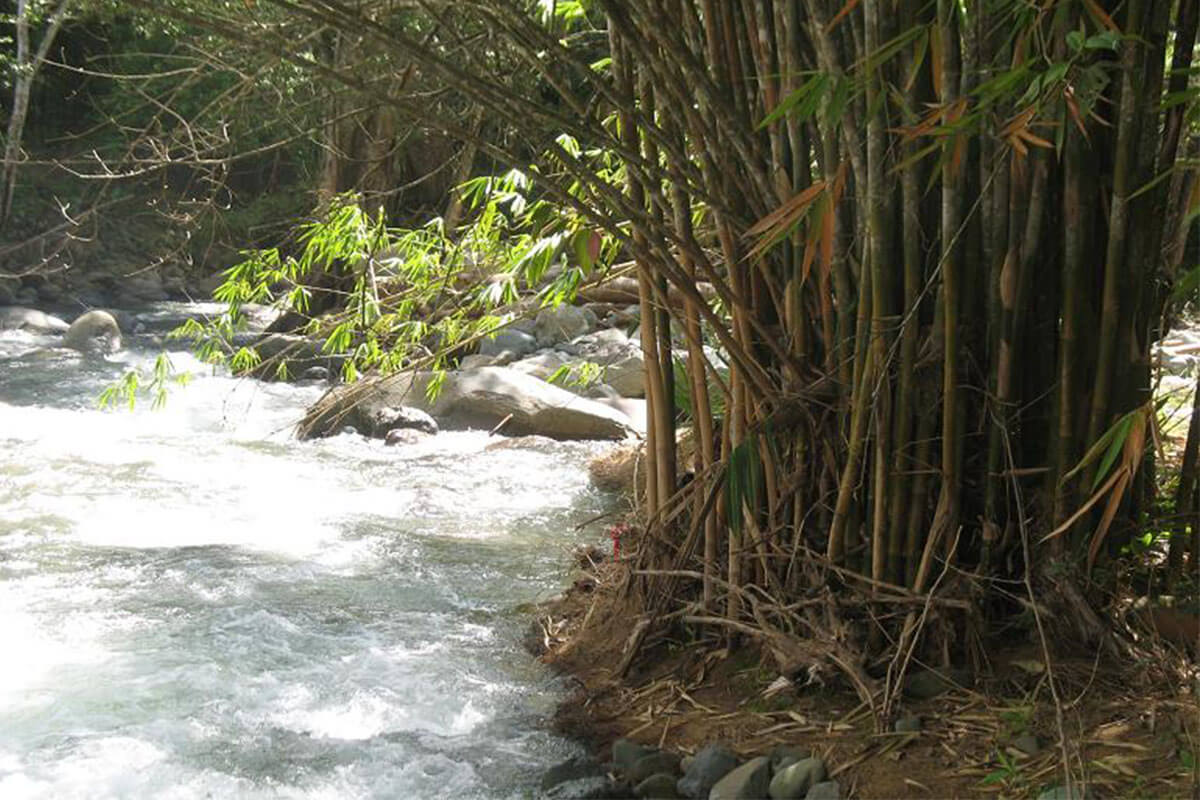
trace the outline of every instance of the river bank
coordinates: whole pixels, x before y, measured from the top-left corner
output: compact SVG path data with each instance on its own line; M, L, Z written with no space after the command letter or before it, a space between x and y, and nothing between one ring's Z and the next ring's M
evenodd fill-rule
M542 608L527 640L540 659L571 677L578 689L557 707L554 729L584 742L612 781L592 796L631 797L637 792L627 779L629 753L663 753L677 764L719 747L735 757L725 768L789 756L820 760L825 782L837 781L836 794L827 787L813 797L867 798L1000 796L1063 800L1068 797L1189 797L1196 781L1190 736L1198 708L1195 687L1172 685L1165 679L1178 665L1166 662L1100 666L1093 657L1057 657L1050 663L1064 709L1064 730L1081 759L1070 764L1075 794L1065 792L1055 699L1050 695L1043 652L1036 642L1015 640L988 650L990 660L974 675L956 671L936 673L917 666L906 682L899 716L888 731L878 731L872 713L836 675L817 674L792 680L781 677L770 652L749 641L731 645L719 637L688 639L678 629L651 642L632 660L628 648L640 621L624 596L629 561L598 560L592 550L564 595ZM686 775L679 766L667 771L676 779Z

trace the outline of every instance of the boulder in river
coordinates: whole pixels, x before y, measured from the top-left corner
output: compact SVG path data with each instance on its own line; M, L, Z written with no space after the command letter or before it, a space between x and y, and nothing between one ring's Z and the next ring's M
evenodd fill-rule
M301 375L314 367L323 367L330 375L340 373L345 359L345 354L324 352L324 340L317 337L288 334L273 333L264 335L253 334L242 337L235 337L234 346L246 346L254 348L261 359L257 366L251 369L251 374L261 379L273 379L279 376L279 366L284 363L287 376Z
M708 798L715 784L737 767L738 759L732 751L720 744L710 744L697 752L687 767L683 776L677 783L678 792L689 798ZM767 765L769 770L769 760Z
M532 353L537 349L537 342L534 336L519 330L511 329L499 330L492 335L479 341L478 354L486 356L495 356L506 351L513 353L517 358Z
M311 408L298 428L302 438L330 435L347 423L363 431L373 430L373 425L366 424L379 409L409 406L427 412L445 426L492 429L498 426L505 435L541 435L556 439L621 439L634 432L632 421L625 415L600 403L580 397L526 374L505 367L487 367L446 373L438 395L431 401L426 391L434 376L427 372L408 372L334 389Z
M373 408L367 413L359 415L364 424L358 428L367 436L377 438L384 437L392 431L401 429L419 431L426 434L437 434L439 430L437 423L427 412L417 408L403 406L398 408L388 407Z
M714 785L708 796L710 800L767 800L771 777L769 757L759 756L729 772Z
M36 333L61 333L67 331L71 326L63 320L35 309L18 306L0 307L0 330L24 330Z
M384 438L386 447L413 445L418 444L431 435L415 429L407 428L397 428L388 431Z
M594 313L584 308L564 304L556 307L548 307L538 313L535 324L537 345L544 347L571 340L588 333L598 322Z
M64 337L64 346L86 353L110 354L120 350L122 344L121 331L116 319L111 313L101 310L91 310L80 316L70 325Z

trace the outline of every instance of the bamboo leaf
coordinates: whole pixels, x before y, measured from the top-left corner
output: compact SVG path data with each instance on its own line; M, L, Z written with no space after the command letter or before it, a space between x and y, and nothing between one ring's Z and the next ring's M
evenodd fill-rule
M1044 543L1060 535L1071 528L1075 522L1090 510L1104 496L1107 491L1116 481L1121 473L1117 472L1113 474L1105 484L1097 491L1073 514L1065 521L1052 531L1039 540L1039 544Z
M906 92L912 89L929 50L930 35L927 28L923 35L916 40L910 73L904 87Z
M1132 417L1127 416L1119 420L1106 452L1098 467L1091 489L1094 492L1107 475L1109 470L1123 450L1133 421Z
M1117 481L1110 493L1105 509L1090 542L1087 560L1087 568L1089 572L1094 564L1102 544L1105 539L1131 480L1131 474L1128 470L1122 469L1116 473Z
M815 112L824 94L829 82L829 76L825 73L819 72L784 98L758 125L757 129L762 130L795 110L795 117L802 122L807 121Z
M942 52L941 48L942 38L941 26L935 23L929 28L930 46L930 60L932 84L935 97L942 97Z
M1106 452L1113 438L1128 432L1124 428L1127 419L1138 411L1136 410L1119 419L1102 434L1073 469L1063 476L1062 480L1066 481L1072 478Z

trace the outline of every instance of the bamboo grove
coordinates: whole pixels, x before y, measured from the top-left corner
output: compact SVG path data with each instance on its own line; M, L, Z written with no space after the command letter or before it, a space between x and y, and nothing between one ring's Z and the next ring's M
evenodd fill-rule
M737 630L767 626L761 598L794 610L819 591L858 591L877 609L865 649L912 631L913 603L939 586L960 626L1021 610L1026 587L1072 636L1095 637L1115 558L1162 497L1155 450L1152 345L1171 322L1188 224L1197 204L1192 57L1200 8L1190 0L862 0L606 0L526 4L510 1L403 4L406 15L427 15L423 36L394 21L402 4L265 0L246 7L177 3L164 12L312 71L342 89L463 140L492 165L529 167L542 194L616 241L637 267L649 421L637 589L648 609ZM1200 427L1193 423L1174 501L1178 520L1168 559L1173 583L1200 567L1195 474ZM314 63L291 48L296 22L352 38L372 68ZM616 182L556 138L563 134L623 165ZM441 93L405 93L412 69ZM679 460L677 432L691 426L690 459ZM706 357L706 343L718 347L728 366ZM673 358L682 341L688 354L680 369Z

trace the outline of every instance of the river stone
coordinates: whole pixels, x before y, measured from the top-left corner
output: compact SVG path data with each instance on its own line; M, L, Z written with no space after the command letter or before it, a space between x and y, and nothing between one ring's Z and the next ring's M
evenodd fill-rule
M943 693L969 684L969 674L966 670L954 668L940 670L933 670L923 669L907 675L903 683L903 690L905 694L916 699L930 699Z
M602 380L618 392L621 397L640 398L645 396L645 366L644 359L639 352L625 357L605 367Z
M425 393L433 374L425 372L408 372L373 380L368 380L333 390L309 410L298 429L302 437L325 436L342 424L360 425L376 408L410 406L429 413L443 426L492 429L500 425L500 432L510 436L541 435L556 439L622 439L634 432L634 423L629 417L599 402L580 397L560 388L509 368L489 367L476 370L446 373L439 394L431 401Z
M790 764L778 771L770 781L769 795L772 800L801 800L812 786L825 780L826 770L825 764L820 758L808 757Z
M840 800L840 785L837 780L818 783L814 785L810 788L805 796L805 800Z
M893 726L893 731L899 733L914 733L922 731L922 720L920 716L911 715L897 719Z
M737 756L727 748L718 744L710 744L697 752L688 766L684 775L677 783L678 792L688 798L706 798L715 784L737 766Z
M809 757L811 754L809 751L785 745L779 745L772 749L769 755L771 760L772 774L775 774L787 766Z
M437 423L428 413L416 408L403 406L398 408L386 407L373 409L362 417L368 424L365 430L367 435L377 437L385 436L392 431L398 429L410 429L433 435L438 433L439 429Z
M770 771L770 759L764 756L760 756L753 759L728 773L715 784L709 794L709 800L760 800L767 797L771 780Z
M538 313L535 323L536 340L538 345L544 347L571 340L589 332L598 322L593 313L582 308L566 304L543 309Z
M676 779L673 774L663 773L658 773L647 778L638 783L634 789L635 797L650 800L676 800L679 796L676 787Z
M120 350L122 342L120 327L111 313L101 310L91 310L82 315L71 324L64 337L64 346L86 353L110 354Z
M330 374L339 373L346 358L345 354L324 353L324 340L318 337L276 333L264 335L255 335L235 337L233 345L252 347L258 354L261 360L250 372L253 376L273 380L279 375L279 365L283 364L287 375L293 376L302 374L312 367L324 367Z
M498 331L492 335L479 340L478 353L485 356L495 356L506 351L513 353L516 359L534 352L538 346L535 337L522 331L509 328Z
M14 306L0 307L0 330L24 330L39 333L61 333L67 331L71 326L63 320L36 309Z
M604 768L593 759L585 756L574 756L546 770L542 778L541 787L543 791L563 783L591 777L604 777Z
M634 342L621 330L614 328L608 328L574 337L568 344L564 344L561 349L573 355L585 357L592 361L617 359L636 351L640 351L640 345Z
M428 438L430 434L414 429L397 428L388 431L384 438L384 442L385 446L404 446L417 444Z
M308 381L324 381L329 379L330 372L326 367L320 366L314 366L305 370L300 377L301 380Z
M678 769L681 757L677 754L666 752L657 752L645 756L637 760L628 771L627 778L631 783L638 784L650 776L660 773L675 773ZM594 580L589 574L587 578Z
M459 369L475 369L490 366L503 365L503 354L495 355L470 354L461 358L459 364Z
M612 747L612 760L617 771L628 776L637 763L644 758L655 755L659 752L654 748L646 746L625 738L614 740Z
M542 380L547 380L562 367L570 363L568 357L558 351L546 350L511 363L510 368L538 378ZM571 388L565 384L559 384L566 388Z

